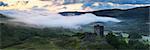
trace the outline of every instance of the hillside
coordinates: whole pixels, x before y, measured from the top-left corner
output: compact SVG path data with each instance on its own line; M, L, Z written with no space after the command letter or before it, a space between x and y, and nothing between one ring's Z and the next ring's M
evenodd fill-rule
M92 49L97 50L101 49L112 50L118 50L123 49L128 50L130 49L135 50L139 49L148 50L150 45L149 46L149 41L135 41L131 39L131 41L127 39L131 38L130 37L136 40L136 39L140 39L142 35L149 35L149 18L148 20L149 11L148 13L149 7L139 7L137 8L125 10L116 9L108 10L102 10L90 12L60 12L61 15L67 16L71 14L79 15L88 13L92 13L100 17L113 17L122 20L121 22L117 23L106 23L105 28L106 29L113 31L117 31L128 32L128 34L131 34L129 38L128 37L124 37L118 36L113 35L113 32L107 33L109 34L102 38L101 38L98 36L91 34L91 31L89 34L85 32L76 32L75 30L63 28L61 27L56 27L40 28L28 27L17 25L13 25L16 23L10 22L5 21L1 23L0 24L0 32L1 40L0 49L3 50L41 50L45 49L45 50L49 49L56 50L62 50L60 49L68 50L72 49L79 50L83 50ZM4 20L8 19L8 17L2 14L0 14L0 19L4 19ZM86 16L91 16L89 15L84 16L87 18ZM74 17L78 17L80 16L76 16ZM55 19L56 21L56 18L52 18ZM24 26L24 23L20 23L23 24ZM28 19L30 17L29 15ZM94 27L90 28L93 29L93 28ZM84 40L85 39L87 40Z
M68 15L64 15L70 13L79 15L87 13L91 13L96 15L97 16L102 16L115 17L121 17L119 16L126 17L130 17L128 16L133 17L144 17L142 16L148 17L149 16L149 12L150 6L145 6L147 7L136 7L136 8L121 10L123 9L112 9L100 10L88 12L72 12L74 11L70 12L60 12L59 14L67 16ZM141 16L141 14L142 14L142 15Z
M146 35L144 34L148 35L149 33L149 29L148 31L149 27L149 23L148 25L149 21L150 23L149 18L149 10L150 6L146 6L148 7L138 7L136 8L123 10L119 9L113 9L103 10L88 12L60 12L59 14L66 16L67 16L71 13L72 14L79 15L89 13L95 14L97 16L109 17L113 17L118 19L122 21L122 22L116 24L112 24L110 23L106 24L107 30L121 31L130 32L141 32L139 33Z
M92 32L92 36L90 32L89 34L87 33L82 32L76 33L75 33L67 29L59 28L46 28L40 29L28 27L17 26L13 26L9 24L5 23L0 23L1 29L0 28L1 32L0 34L1 36L1 42L0 49L3 50L44 50L42 49L47 50L51 49L54 50L62 50L60 49L68 50L72 49L79 50L92 49L96 50L99 49L114 50L119 49L117 50L122 49L126 49L124 50L132 49L136 49L134 50L141 49L148 50L150 45L145 43L149 42L147 41L128 41L129 43L126 42L126 38L124 37L116 36L112 33L110 33L104 37L94 36ZM137 36L139 37L135 36L131 38L137 38L137 39L139 38L140 40L141 36L142 35ZM137 34L131 34L134 35L139 35ZM71 34L73 35L70 35Z
M136 8L123 10L119 9L114 9L104 10L94 11L90 13L92 13L98 16L103 16L116 17L143 17L141 18L146 17L150 16L149 15L149 12L150 6L145 6L147 7L138 7ZM142 14L142 15L141 16L141 14Z

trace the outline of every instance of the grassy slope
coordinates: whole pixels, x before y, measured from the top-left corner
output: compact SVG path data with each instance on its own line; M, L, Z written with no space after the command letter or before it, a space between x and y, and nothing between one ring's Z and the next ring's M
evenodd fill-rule
M45 43L47 39L48 41L47 42L50 40L47 38L51 38L49 39L54 38L58 38L62 36L60 35L66 35L64 34L70 35L68 34L73 34L73 32L69 31L71 30L60 28L46 28L40 29L34 28L30 28L18 26L8 25L10 24L3 24L2 22L0 26L1 30L0 28L1 34L0 33L1 37L1 43L0 47L2 48L6 48L11 46L20 44L27 45L32 45L32 44L36 46L32 46L32 47L36 47L39 48L38 45L39 44L41 44L37 42ZM45 45L51 44L53 43L49 43ZM53 46L48 46L51 47ZM39 47L42 48L44 47ZM30 42L31 40L31 43Z
M120 40L122 41L118 40L121 38L117 39L118 38L113 35L111 36L106 35L106 39L105 38L95 37L94 38L92 41L88 40L90 41L85 41L81 38L84 34L82 33L76 34L73 32L67 29L59 28L46 28L40 29L28 27L16 26L11 25L7 24L2 24L1 22L1 30L0 28L1 32L1 41L0 41L1 43L0 48L1 46L2 50L63 50L61 49L68 50L72 49L76 50L80 50L78 49L82 50L93 49L91 50L101 49L114 50L117 48L114 48L115 46L120 48L118 49L123 49L121 48L127 49L131 48L132 50L132 47L127 47L129 46L133 46L124 42L124 39ZM135 46L136 47L140 47L142 48L139 49L146 49L144 48L149 46L148 45L144 45L143 43L139 44L140 42L134 44ZM112 41L113 38L111 37L114 36L114 41L113 39ZM107 39L109 39L109 43L107 40ZM141 44L142 44L143 45L141 46ZM142 46L144 46L143 48ZM136 49L138 48L134 48ZM72 35L69 35L70 34Z

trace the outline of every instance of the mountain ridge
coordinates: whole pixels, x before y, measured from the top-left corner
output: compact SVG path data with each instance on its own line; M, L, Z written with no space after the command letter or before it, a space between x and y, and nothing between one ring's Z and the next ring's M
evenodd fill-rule
M137 12L144 14L147 14L144 16L148 16L149 14L148 15L150 8L150 6L147 6L143 7L138 7L130 9L123 9L125 10L121 9L112 9L100 10L87 12L76 12L78 11L74 12L73 11L67 12L59 12L59 14L66 16L68 16L64 14L71 13L79 15L87 13L91 13L97 16L103 16L112 17L123 16L124 13L124 16L124 17L132 16L138 16L139 15L140 16L142 14L136 14L132 13L131 11L136 11L137 9ZM126 14L129 14L128 11L130 11L130 14L131 12L132 14L133 15L129 15ZM122 13L122 15L119 14ZM127 16L125 16L126 15L128 15Z

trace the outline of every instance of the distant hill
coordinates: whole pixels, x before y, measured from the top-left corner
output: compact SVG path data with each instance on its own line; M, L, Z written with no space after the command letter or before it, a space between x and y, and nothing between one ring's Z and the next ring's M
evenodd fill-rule
M119 16L126 17L130 17L128 16L132 17L130 16L135 17L141 17L145 16L145 17L149 16L149 12L150 6L145 6L147 7L139 7L131 9L121 10L123 9L113 9L101 10L89 12L60 12L59 14L66 16L70 14L79 15L87 13L91 13L96 15L97 16L101 16L114 17L121 17Z
M117 24L113 24L113 26L108 27L111 28L113 30L118 30L130 32L136 32L142 34L148 34L149 32L148 28L149 30L149 24L146 24L150 22L149 19L150 15L149 17L150 14L149 12L150 10L150 6L146 6L148 7L139 7L131 9L124 10L118 9L112 9L106 10L102 10L91 12L89 13L92 13L96 15L96 16L100 16L113 17L121 20L123 21Z
M142 16L148 17L149 16L149 12L150 8L149 10L150 6L145 6L147 7L138 7L136 8L123 10L119 9L114 9L102 10L90 12L98 16L107 16L116 17L120 16L125 17L130 17L128 16L132 17L130 16L135 17L144 17Z
M5 16L6 15L0 14L0 18L9 18Z
M101 10L89 12L61 12L59 13L65 16L69 15L71 13L72 14L79 15L87 13L91 13L96 15L97 16L112 17L116 18L120 20L121 20L123 21L116 24L112 24L108 23L108 27L107 25L105 25L107 30L121 31L130 32L134 32L142 34L149 34L149 29L148 31L149 27L149 24L148 23L150 22L149 19L150 12L149 14L150 8L150 6L146 6L148 7L138 7L136 8L123 10L119 9L113 9Z

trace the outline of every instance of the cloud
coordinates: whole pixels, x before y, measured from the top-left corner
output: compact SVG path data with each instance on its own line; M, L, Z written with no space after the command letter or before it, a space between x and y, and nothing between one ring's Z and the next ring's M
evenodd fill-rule
M19 22L24 23L29 25L36 26L34 25L41 27L41 26L48 27L57 27L72 28L78 28L82 25L84 25L94 22L111 22L109 21L114 22L119 22L121 21L115 18L107 17L99 17L92 14L85 14L78 16L63 16L59 14L55 13L51 13L47 11L39 11L33 10L35 11L31 10L25 10L27 11L19 10L2 10L4 11L0 11L0 13L1 13L8 16L9 17L14 18L8 21Z
M119 4L108 2L96 2L94 3L90 3L84 4L85 8L87 6L88 7L92 7L90 8L94 10L98 10L111 9L129 9L137 7L150 6L150 4Z

